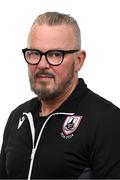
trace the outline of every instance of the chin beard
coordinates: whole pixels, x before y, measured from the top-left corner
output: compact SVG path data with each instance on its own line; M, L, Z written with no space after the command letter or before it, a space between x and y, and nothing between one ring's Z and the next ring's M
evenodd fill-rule
M57 92L51 93L47 91L40 91L42 92L38 92L37 95L39 100L46 101L52 101L58 97L61 93Z
M59 87L51 91L47 89L36 89L30 82L31 86L31 90L37 95L39 100L46 101L52 101L58 97L65 92L67 88L70 83L70 82L71 81L67 82Z
M72 82L72 77L73 77L71 73L69 77L66 81L65 81L60 84L56 85L54 88L50 90L50 89L43 87L45 88L36 88L36 87L32 80L30 80L30 82L31 90L37 95L39 100L46 101L52 101L56 99L63 94L64 94Z

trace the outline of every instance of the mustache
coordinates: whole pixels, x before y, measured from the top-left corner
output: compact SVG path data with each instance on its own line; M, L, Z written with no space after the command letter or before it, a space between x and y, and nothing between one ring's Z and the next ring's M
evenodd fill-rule
M41 76L45 75L46 76L52 78L56 77L51 73L47 71L43 70L40 70L36 72L34 76L35 79L40 77Z

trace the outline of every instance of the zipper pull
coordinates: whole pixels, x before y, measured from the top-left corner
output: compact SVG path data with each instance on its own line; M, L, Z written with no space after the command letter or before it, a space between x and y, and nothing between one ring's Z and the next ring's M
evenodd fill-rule
M34 157L35 153L35 148L32 149L30 160L31 158L31 161Z

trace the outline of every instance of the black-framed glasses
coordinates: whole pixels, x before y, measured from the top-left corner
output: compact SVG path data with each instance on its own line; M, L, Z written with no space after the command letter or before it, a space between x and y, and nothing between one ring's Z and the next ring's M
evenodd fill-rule
M22 49L23 54L25 59L27 63L31 65L35 65L39 64L40 61L43 55L44 55L48 63L53 66L57 66L60 65L63 61L65 55L74 53L79 51L79 49L69 50L50 50L45 52L41 52L41 51L37 49L33 49L25 48L26 49Z

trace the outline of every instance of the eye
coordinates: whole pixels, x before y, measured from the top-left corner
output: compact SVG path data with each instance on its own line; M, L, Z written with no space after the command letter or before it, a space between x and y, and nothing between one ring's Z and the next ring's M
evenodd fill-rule
M32 50L33 51L29 50L27 51L26 52L26 57L29 58L38 58L40 55L38 51Z
M56 51L52 51L48 53L48 58L52 58L56 59L57 58L58 59L62 57L63 56L62 52Z

